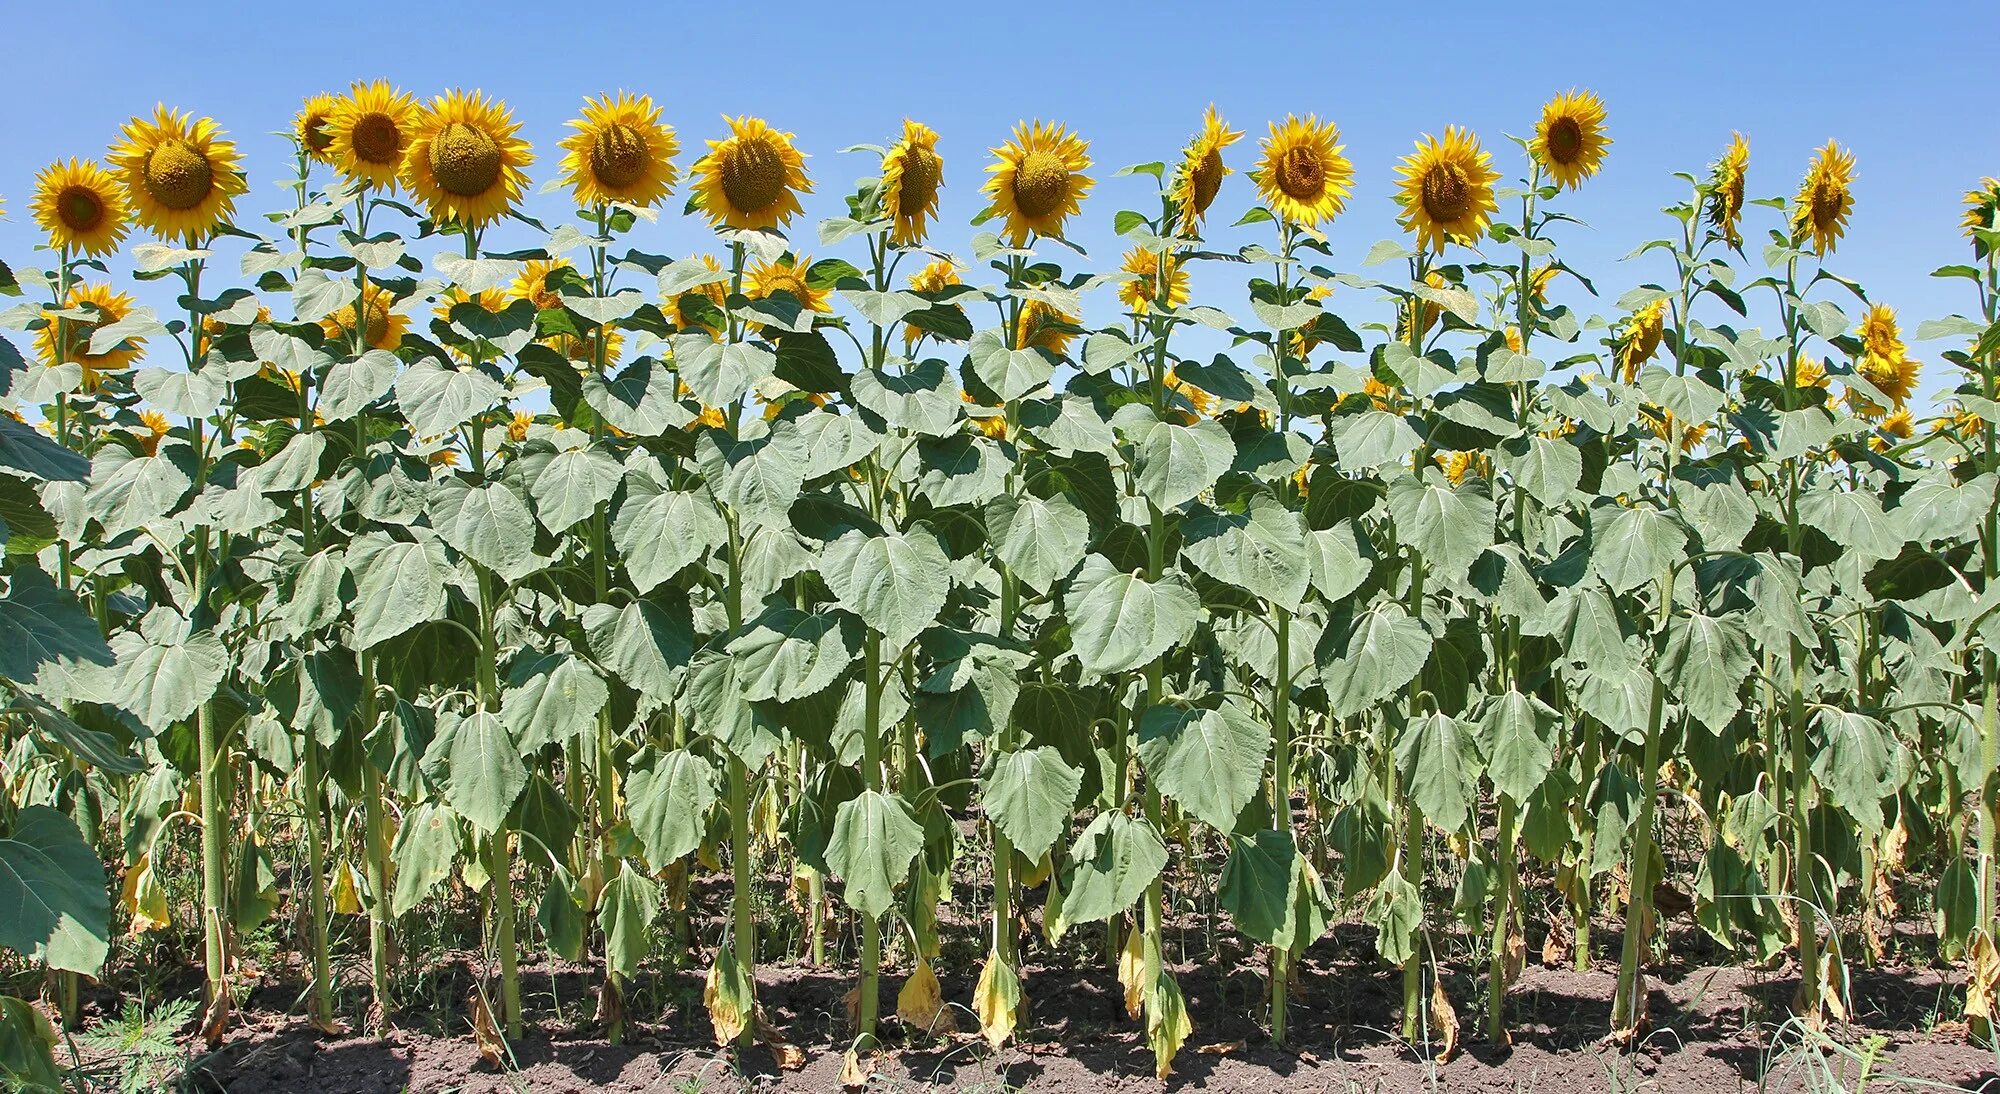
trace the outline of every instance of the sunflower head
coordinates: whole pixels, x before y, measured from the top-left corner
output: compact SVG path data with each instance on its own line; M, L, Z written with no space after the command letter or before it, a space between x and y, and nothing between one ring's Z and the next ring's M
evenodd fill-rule
M772 260L753 263L745 272L745 297L754 300L765 299L779 292L790 294L805 310L820 313L831 312L829 289L811 286L806 278L812 261L808 256L793 256L786 254Z
M1534 271L1530 278L1530 294L1536 303L1545 303L1547 290L1561 271L1561 267L1552 262Z
M718 312L725 308L727 294L726 283L719 281L712 281L679 294L670 301L676 325L683 332L705 331L718 340L723 336L723 329L715 324L716 318L692 306L691 297L707 300ZM714 255L701 255L700 260L710 271L719 273L723 269Z
M408 318L393 311L396 300L390 292L377 283L370 282L360 300L353 304L346 305L320 321L320 325L328 341L352 342L358 330L364 346L374 349L393 350L399 346L409 325Z
M622 334L615 328L599 327L585 330L580 333L559 332L543 339L542 343L557 351L566 359L580 366L598 364L601 343L601 362L607 366L617 364L622 352Z
M1803 245L1808 239L1815 254L1822 257L1832 252L1837 242L1842 236L1853 205L1852 184L1854 177L1855 160L1852 153L1842 150L1835 141L1829 141L1817 154L1802 183L1795 199L1792 220L1793 235Z
M1530 146L1531 154L1560 187L1575 189L1584 179L1598 173L1606 150L1612 142L1605 134L1605 111L1603 103L1593 92L1572 90L1556 96L1545 105Z
M1037 347L1061 357L1076 334L1071 328L1077 324L1077 318L1039 299L1030 299L1023 304L1016 323L1016 345L1021 348Z
M1441 253L1448 241L1471 244L1484 233L1497 206L1493 185L1500 175L1490 167L1490 154L1482 151L1472 131L1449 125L1441 139L1427 135L1417 145L1417 150L1401 160L1398 200L1403 209L1398 221L1416 234L1419 247Z
M642 208L652 207L670 194L679 174L672 160L681 148L673 128L660 122L661 109L647 96L620 91L616 97L606 95L584 101L582 117L567 123L576 131L560 141L565 153L561 166L564 182L571 187L578 205L588 208L615 202Z
M573 271L573 265L567 258L557 257L552 259L531 259L526 261L506 291L508 299L532 301L538 311L558 310L564 306L559 287L575 274L562 274L562 271Z
M496 288L482 290L476 294L469 294L462 287L452 286L441 295L435 309L435 316L449 324L453 309L462 304L475 304L488 313L499 313L509 305L508 295ZM455 358L469 363L473 357L464 346L447 344L446 349Z
M1433 454L1433 460L1443 472L1449 484L1454 487L1460 486L1469 478L1486 477L1490 475L1490 460L1483 452L1469 451L1444 451Z
M1342 212L1352 187L1353 169L1339 142L1339 129L1332 121L1322 122L1314 116L1289 115L1283 123L1271 122L1269 135L1260 142L1262 154L1255 176L1261 201L1283 221L1313 229Z
M884 157L882 178L884 209L892 221L891 238L894 243L906 246L922 244L927 232L926 218L936 216L939 191L942 185L942 161L936 150L938 134L923 124L905 118L901 136Z
M535 423L534 415L526 411L517 410L513 415L508 424L507 433L509 440L518 444L525 440L529 430Z
M1398 341L1407 342L1425 337L1440 317L1440 306L1421 297L1413 296L1399 305ZM1430 271L1425 278L1425 284L1432 289L1444 289L1450 284L1439 271Z
M1887 452L1896 442L1909 439L1914 433L1914 424L1912 412L1908 407L1899 407L1880 421L1876 426L1877 434L1869 439L1869 447L1876 452Z
M1119 299L1134 313L1145 316L1160 299L1163 276L1166 290L1164 305L1171 310L1185 303L1189 296L1188 275L1171 252L1155 253L1142 247L1134 247L1125 253L1121 269L1135 277L1120 284L1118 290Z
M394 188L401 174L407 150L412 139L420 109L414 96L396 89L386 81L353 84L349 93L336 102L327 122L328 158L342 176L375 188Z
M1894 310L1886 304L1872 305L1864 317L1858 331L1863 350L1855 363L1856 372L1892 401L1899 410L1913 394L1921 366L1909 353L1900 333ZM1857 404L1857 412L1870 416Z
M1223 161L1222 150L1242 139L1244 134L1229 127L1221 117L1216 107L1211 103L1205 114L1201 131L1187 145L1173 185L1172 196L1179 213L1181 234L1190 235L1198 233L1205 215L1218 193L1223 180L1231 171Z
M1003 234L1012 246L1023 246L1031 233L1060 238L1066 218L1080 212L1080 204L1095 182L1081 173L1091 165L1087 142L1060 124L1017 122L1011 141L992 150L997 160L986 169L990 176L982 188L991 200L985 215L1003 217Z
M131 430L137 438L144 454L148 456L156 455L160 442L171 432L171 424L164 414L156 410L148 409L140 412L138 426Z
M948 258L934 259L909 279L910 291L927 295L938 293L949 287L962 284L959 269L956 263ZM904 337L906 346L914 346L927 333L912 323L904 326ZM957 308L956 304L945 306Z
M792 134L772 128L762 118L746 117L725 118L731 132L725 139L707 142L709 150L694 166L696 198L713 226L743 230L781 227L803 211L797 195L813 191L803 167L804 156L795 147Z
M476 229L506 214L519 199L527 182L524 168L534 160L528 143L517 136L518 126L505 104L480 93L454 90L435 98L429 106L418 112L404 157L400 178L405 188L424 204L433 221L448 221Z
M980 433L991 439L1004 440L1008 434L1007 420L1003 406L984 403L968 391L961 391L961 401L968 406L967 420Z
M331 121L339 101L331 94L319 93L306 98L294 119L291 136L300 150L309 160L324 164L333 164Z
M1667 301L1663 296L1639 308L1628 320L1620 338L1618 352L1625 382L1634 382L1639 370L1657 351L1663 338L1666 315Z
M1671 443L1676 424L1680 425L1680 439L1679 444L1681 452L1689 452L1702 444L1710 428L1708 423L1681 424L1669 410L1649 404L1641 409L1640 419L1660 441Z
M204 240L233 215L235 198L249 189L239 165L239 153L211 118L199 118L159 105L152 120L135 116L124 125L121 142L112 148L108 158L119 174L137 221L163 239L195 244Z
M1964 199L1966 209L1961 221L1966 235L1973 240L1975 256L1985 258L1993 248L1991 233L2000 232L2000 180L1987 177L1982 179L1979 187L1966 192Z
M1318 346L1319 340L1310 333L1316 328L1310 326L1293 330L1289 345L1293 355L1303 360ZM1318 302L1328 298L1334 293L1334 282L1322 282L1313 286L1306 294L1305 299L1309 301Z
M106 374L130 368L143 354L144 338L130 338L101 353L90 352L91 335L99 329L127 318L134 309L134 301L129 295L117 292L108 284L80 284L71 288L65 300L65 310L82 309L95 313L93 319L64 318L45 313L46 324L36 332L35 345L42 360L50 366L75 362L82 368L84 391L96 391ZM58 346L59 333L63 344Z
M1729 149L1711 167L1707 203L1707 218L1713 229L1721 235L1730 247L1741 249L1740 221L1745 202L1745 186L1749 156L1748 140L1739 132L1735 132Z
M1192 424L1197 419L1214 415L1218 407L1218 401L1215 395L1180 378L1173 369L1169 369L1164 378L1165 385L1169 392L1183 400L1186 406L1181 413L1187 424Z
M1801 390L1812 388L1827 388L1830 379L1823 362L1802 352L1795 357L1792 378L1792 387Z
M47 234L52 248L77 252L94 257L114 252L128 230L129 212L125 195L115 178L95 161L73 159L52 164L38 174L32 208L35 221Z

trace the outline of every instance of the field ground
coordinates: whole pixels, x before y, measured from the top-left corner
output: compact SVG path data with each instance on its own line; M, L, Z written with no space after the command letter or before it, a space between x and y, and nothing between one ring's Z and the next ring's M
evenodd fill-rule
M1723 966L1668 968L1652 981L1653 1032L1634 1053L1602 1044L1616 966L1578 972L1531 963L1512 993L1518 1027L1513 1048L1495 1048L1477 1040L1476 1015L1465 1015L1466 1041L1449 1061L1428 1063L1394 1038L1396 985L1390 973L1349 963L1347 950L1368 948L1364 937L1342 930L1308 954L1305 989L1292 1006L1296 1052L1274 1047L1248 1017L1263 981L1248 963L1223 977L1206 968L1184 969L1196 1034L1167 1083L1156 1081L1140 1024L1125 1018L1119 986L1110 969L1030 967L1031 1008L1020 1039L997 1056L970 1034L897 1045L877 1059L871 1090L1043 1091L1389 1092L1430 1090L1711 1092L1858 1090L1860 1048L1875 1034L1886 1038L1869 1089L2000 1090L2000 1054L1968 1044L1962 1025L1936 1023L1937 1009L1949 1005L1952 984L1931 969L1895 968L1855 973L1851 1020L1831 1026L1824 1053L1806 1052L1796 1027L1783 1027L1783 1003L1797 987L1788 973ZM847 976L792 963L761 968L759 994L774 1023L804 1051L804 1067L782 1071L762 1046L743 1053L741 1072L708 1041L697 973L662 986L689 999L619 1047L549 1018L511 1047L519 1069L507 1074L483 1064L471 1034L443 1029L436 1013L386 1039L320 1037L301 1019L272 1010L255 1011L195 1073L199 1088L242 1094L481 1094L485 1092L834 1090L842 1063L841 996L852 984ZM566 1008L589 1008L587 969L559 970L554 985ZM551 1001L549 969L522 973L530 1008ZM942 975L946 999L970 998L970 974ZM261 990L254 1004L297 994L294 988ZM884 973L885 1013L902 978Z

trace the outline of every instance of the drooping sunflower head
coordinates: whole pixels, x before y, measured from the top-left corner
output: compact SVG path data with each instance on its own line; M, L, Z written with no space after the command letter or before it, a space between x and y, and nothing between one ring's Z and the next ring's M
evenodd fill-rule
M884 156L882 178L884 210L892 220L891 239L899 245L912 246L922 243L927 233L926 219L937 215L938 193L942 185L942 161L936 150L938 134L925 125L905 118L901 137Z
M1484 233L1497 206L1493 185L1500 175L1490 167L1490 154L1482 151L1472 131L1449 125L1441 139L1427 135L1417 143L1417 150L1401 160L1398 200L1403 209L1397 220L1416 234L1419 247L1442 253L1447 241L1471 244Z
M1211 103L1205 114L1201 131L1186 146L1181 164L1176 174L1172 195L1179 212L1180 231L1187 236L1197 233L1208 210L1218 193L1223 180L1231 171L1223 161L1222 150L1242 139L1243 132L1231 129L1221 117L1216 107Z
M1021 348L1039 347L1060 357L1077 334L1072 329L1078 321L1075 317L1042 300L1030 299L1024 303L1016 323L1016 345Z
M74 159L49 165L37 175L33 208L34 221L47 233L51 247L68 250L95 257L114 252L128 230L129 211L125 194L112 174L94 161Z
M1340 143L1338 127L1332 121L1322 122L1311 114L1302 119L1292 114L1282 123L1271 122L1269 135L1260 142L1262 155L1255 177L1261 201L1281 220L1312 229L1342 212L1352 184L1353 171Z
M1134 313L1145 316L1160 299L1162 280L1165 286L1164 306L1169 309L1178 307L1186 302L1189 296L1188 275L1171 252L1155 253L1142 247L1134 247L1124 254L1122 271L1134 275L1134 279L1120 283L1118 290L1119 299Z
M1982 179L1979 187L1967 191L1964 197L1966 209L1961 221L1965 234L1973 240L1975 256L1985 258L1993 246L1989 237L1983 237L1979 234L2000 231L2000 180L1987 177Z
M1167 390L1186 404L1181 414L1187 425L1198 419L1213 416L1218 408L1219 400L1211 393L1179 377L1173 369L1169 369L1163 378Z
M505 104L478 91L454 90L437 97L416 116L400 175L404 187L424 204L433 221L450 221L474 229L505 215L520 198L527 180L524 169L535 159L528 143L516 135L519 128Z
M1792 375L1792 386L1797 389L1826 388L1831 380L1822 361L1801 352L1795 358Z
M909 279L910 291L926 295L938 293L949 287L962 284L959 268L955 262L948 258L939 258L929 263ZM920 341L926 332L914 324L905 324L904 335L906 346L911 346ZM954 303L946 307L958 308Z
M105 374L128 369L143 356L144 338L127 338L101 353L91 353L90 345L93 332L129 317L134 307L133 297L116 291L108 284L80 284L71 288L65 300L65 310L82 310L92 313L96 318L62 318L45 310L46 325L36 331L35 346L43 362L49 365L74 363L81 366L85 391L96 391ZM62 344L58 348L59 329Z
M1536 270L1530 276L1530 294L1536 303L1545 303L1548 289L1562 269L1552 261Z
M1907 407L1900 407L1879 421L1876 427L1878 434L1869 438L1869 445L1872 450L1879 452L1887 452L1896 442L1909 439L1914 433L1914 423L1912 411Z
M660 121L661 110L650 97L621 91L615 98L609 95L584 100L583 116L568 123L576 131L559 142L566 151L561 166L564 182L571 187L578 205L588 208L615 202L642 208L650 208L670 194L679 174L672 160L681 150L674 129Z
M1087 142L1059 123L1017 122L1011 141L992 150L997 160L986 169L990 176L982 188L991 200L986 215L1003 217L1003 234L1012 246L1023 246L1031 233L1060 238L1066 218L1079 212L1081 203L1095 183L1082 172L1091 166Z
M1735 132L1729 148L1719 160L1712 165L1707 203L1707 216L1710 224L1732 248L1741 248L1740 222L1745 202L1745 189L1749 152L1747 140L1740 132Z
M831 312L830 289L809 285L808 276L811 260L808 256L793 256L786 254L771 260L753 263L745 272L745 296L753 300L765 299L779 292L790 294L805 310L820 313Z
M727 284L722 281L711 281L674 296L670 302L677 327L684 332L705 331L718 340L724 333L718 316L711 315L704 309L697 309L692 300L698 298L707 301L719 312L726 306ZM723 269L714 255L701 255L700 260L710 272L720 273Z
M1607 147L1613 142L1605 133L1605 110L1602 102L1594 92L1573 90L1556 96L1545 105L1530 146L1533 155L1559 186L1574 189L1600 169Z
M532 301L538 311L557 310L565 305L558 289L568 277L558 271L572 270L573 266L568 258L558 257L551 259L531 259L526 261L506 291L508 299Z
M248 190L236 148L212 119L200 118L159 105L152 120L135 116L124 125L121 142L112 148L108 157L120 175L136 220L160 238L194 244L204 240L233 215L235 198Z
M601 363L608 366L618 364L622 351L622 334L614 327L597 327L584 330L580 333L558 332L540 341L555 350L568 360L580 365L598 365L601 344Z
M1859 329L1862 351L1855 363L1856 372L1889 399L1899 410L1913 394L1921 366L1910 354L1900 334L1894 310L1886 304L1874 304L1864 317Z
M1817 154L1805 177L1795 198L1792 219L1793 236L1803 245L1809 240L1814 254L1822 257L1832 252L1842 235L1853 205L1852 184L1854 177L1855 159L1852 153L1841 149L1836 142L1830 140Z
M415 98L380 79L371 83L354 82L348 94L337 101L327 123L329 159L343 177L377 188L392 188L398 183L420 110Z
M1504 331L1504 340L1509 351L1518 354L1523 351L1524 344L1520 328L1514 325L1508 325Z
M339 102L331 94L319 93L307 97L294 120L292 136L302 153L310 160L324 164L333 164L331 124L332 116Z
M374 349L395 350L400 344L409 324L408 318L392 310L397 302L390 291L371 281L360 300L342 307L323 319L320 324L327 340L351 344L358 330L364 346Z
M781 227L803 211L797 195L812 192L812 185L804 170L803 156L794 145L793 134L772 128L761 117L724 118L732 131L725 139L707 142L709 150L694 166L697 200L713 226L745 230Z
M1857 333L1862 343L1864 355L1887 359L1901 356L1908 348L1900 336L1899 326L1893 307L1879 303L1871 306L1864 316Z
M1399 306L1398 331L1398 341L1405 342L1425 337L1440 317L1440 305L1413 295ZM1430 271L1425 278L1425 284L1432 289L1444 289L1450 284L1439 271Z
M526 411L517 410L510 419L507 429L508 440L518 444L525 440L529 430L535 423L534 415Z
M1619 357L1625 382L1634 382L1639 370L1657 351L1663 338L1666 315L1667 301L1663 296L1639 308L1629 319L1622 333L1619 345Z
M1640 419L1651 432L1661 441L1671 443L1677 420L1668 409L1648 404L1641 409ZM1707 423L1681 424L1679 445L1682 452L1689 452L1702 444L1710 428Z

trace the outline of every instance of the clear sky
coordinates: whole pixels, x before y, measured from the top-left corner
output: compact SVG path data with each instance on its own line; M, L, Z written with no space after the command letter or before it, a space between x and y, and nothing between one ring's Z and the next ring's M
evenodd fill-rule
M1551 93L1582 86L1605 98L1614 144L1603 172L1561 205L1591 225L1563 236L1563 255L1595 277L1602 297L1594 305L1573 286L1558 298L1605 314L1623 290L1665 274L1655 259L1618 263L1637 243L1672 230L1658 209L1686 193L1672 171L1703 172L1738 128L1751 139L1750 196L1792 194L1813 149L1833 136L1858 156L1855 218L1831 265L1903 312L1906 333L1924 318L1971 309L1967 283L1928 278L1936 266L1971 260L1958 226L1960 195L1982 175L2000 174L2000 130L1991 121L1996 12L1992 2L1786 5L1749 2L1466 4L955 3L608 5L491 0L451 5L353 0L317 5L126 2L10 5L9 102L0 112L1 256L16 266L41 265L28 207L34 171L56 157L100 155L125 119L159 101L216 117L245 151L253 188L239 211L290 205L275 183L290 166L283 130L304 95L379 77L426 96L452 86L480 87L507 100L536 146L535 184L555 175L558 140L585 95L622 88L652 94L683 137L685 168L728 113L757 113L796 133L819 191L806 202L809 219L832 215L868 162L839 148L888 139L906 114L938 129L946 165L943 218L933 240L965 258L988 150L1022 117L1064 121L1090 140L1098 184L1071 233L1104 269L1119 258L1111 220L1120 208L1154 209L1150 178L1110 176L1121 165L1174 158L1210 101L1250 137L1230 150L1232 167L1248 168L1267 120L1310 111L1338 122L1358 177L1348 210L1330 232L1342 268L1354 271L1372 241L1394 237L1393 167L1418 135L1455 123L1473 127L1511 178L1523 162L1505 134L1527 135ZM681 218L675 212L637 235L640 249L676 255L714 248L699 221ZM1255 200L1248 179L1231 176L1217 205L1225 225ZM1925 390L1947 380L1933 344L1912 347L1926 361ZM1217 281L1215 304L1247 318L1242 289ZM1267 225L1216 234L1230 248L1269 236ZM530 207L553 224L563 197L537 194ZM1750 209L1756 239L1776 214ZM803 249L819 252L809 229L794 231Z

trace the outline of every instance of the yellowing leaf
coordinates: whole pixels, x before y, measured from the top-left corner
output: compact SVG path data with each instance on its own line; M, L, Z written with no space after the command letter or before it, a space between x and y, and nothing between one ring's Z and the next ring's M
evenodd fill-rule
M1011 1036L1017 1022L1020 999L1020 987L1017 974L996 950L990 952L975 990L974 1009L980 1020L982 1034L993 1049L999 1050Z
M498 1069L505 1065L504 1045L483 993L475 988L468 1000L475 1043L482 1060L489 1066Z
M754 1002L753 991L734 958L733 941L720 947L706 978L703 999L709 1014L714 1035L719 1046L727 1047L737 1042L750 1024Z
M1165 1079L1171 1072L1172 1061L1193 1030L1181 992L1172 977L1163 970L1153 984L1146 1000L1147 1042L1155 1056L1156 1078Z
M121 894L121 902L131 917L130 935L137 937L147 931L168 926L171 920L166 894L153 872L149 853L126 872Z
M1129 1018L1136 1019L1140 1017L1144 1001L1145 990L1143 934L1136 923L1128 932L1126 941L1119 954L1117 964L1117 979L1124 989L1125 1007Z
M332 887L333 909L336 914L349 915L361 914L362 908L355 870L351 864L344 861L337 865Z
M1440 1062L1450 1061L1456 1051L1459 1039L1459 1021L1455 1010L1444 988L1442 979L1434 976L1430 998L1431 1021L1442 1043Z
M899 991L897 999L897 1013L903 1022L929 1035L955 1031L956 1024L943 1002L939 983L928 961L921 957Z

